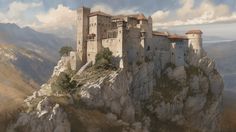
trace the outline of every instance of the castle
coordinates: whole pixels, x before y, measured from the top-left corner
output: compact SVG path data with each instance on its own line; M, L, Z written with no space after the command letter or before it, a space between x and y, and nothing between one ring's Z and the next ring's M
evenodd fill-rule
M71 63L73 69L77 69L83 65L89 62L95 63L96 54L100 52L105 48L109 48L112 52L114 57L114 62L117 67L122 68L145 62L151 61L158 62L158 66L159 64L162 69L167 63L171 63L177 66L185 65L189 56L193 54L198 58L201 58L203 54L202 43L202 32L199 30L192 30L187 32L185 36L181 36L176 34L171 34L167 32L163 32L153 31L152 21L151 17L146 18L143 14L123 15L119 15L113 16L100 11L91 12L90 8L82 7L77 10L77 52L72 52L70 56L71 56L72 60L75 59L76 63Z

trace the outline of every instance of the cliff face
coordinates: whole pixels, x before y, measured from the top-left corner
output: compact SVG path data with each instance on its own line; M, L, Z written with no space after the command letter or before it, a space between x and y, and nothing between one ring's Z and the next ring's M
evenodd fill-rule
M111 131L124 132L150 132L163 131L167 132L178 131L199 131L206 132L219 130L218 123L220 116L222 101L223 80L215 68L214 62L206 56L198 60L190 58L189 63L184 66L178 67L167 63L164 69L158 69L158 63L151 61L142 63L138 66L134 66L126 69L110 70L97 69L91 66L85 70L74 75L72 80L76 84L69 94L55 92L55 80L64 72L69 70L67 65L69 61L65 56L60 60L51 79L47 84L43 85L41 90L25 100L26 106L24 110L18 117L15 122L10 125L8 129L9 132L23 131L34 132L67 132L71 131L94 132L107 132Z

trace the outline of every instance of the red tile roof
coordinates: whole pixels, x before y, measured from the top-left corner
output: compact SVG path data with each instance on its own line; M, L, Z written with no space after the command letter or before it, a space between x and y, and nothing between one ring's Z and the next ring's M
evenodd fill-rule
M105 13L100 11L95 11L97 12L92 12L88 15L91 17L92 16L98 16L98 15L102 16L106 16L111 17L111 15Z
M170 35L167 37L171 40L187 40L188 38L184 36L179 36L181 35L173 34L175 35Z
M185 33L187 34L200 34L204 33L200 30L191 30L187 32Z
M139 20L147 20L145 16L143 15L145 14L138 14L140 15L136 18Z
M161 36L168 37L169 35L169 33L167 32L163 32L153 31L152 35L153 34L155 36Z

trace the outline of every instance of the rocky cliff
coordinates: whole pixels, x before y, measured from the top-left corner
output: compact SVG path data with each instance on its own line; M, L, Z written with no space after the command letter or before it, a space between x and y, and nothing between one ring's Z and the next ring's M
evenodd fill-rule
M25 100L25 105L22 111L10 125L6 131L11 132L75 132L79 131L84 132L159 132L188 131L213 132L221 130L218 125L222 106L222 98L223 82L221 76L216 70L214 61L206 56L199 59L190 58L188 63L184 66L177 67L173 64L167 63L164 68L159 69L159 63L151 61L141 63L141 64L122 69L97 69L93 66L88 68L75 74L71 71L68 65L70 60L66 57L62 57L55 68L54 73L48 83L43 85L41 89ZM67 92L64 92L65 88Z

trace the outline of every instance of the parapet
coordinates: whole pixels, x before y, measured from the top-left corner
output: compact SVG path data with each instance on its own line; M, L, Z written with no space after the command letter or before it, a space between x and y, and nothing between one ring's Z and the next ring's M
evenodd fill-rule
M185 33L187 34L200 34L204 33L200 30L191 30L187 32Z

